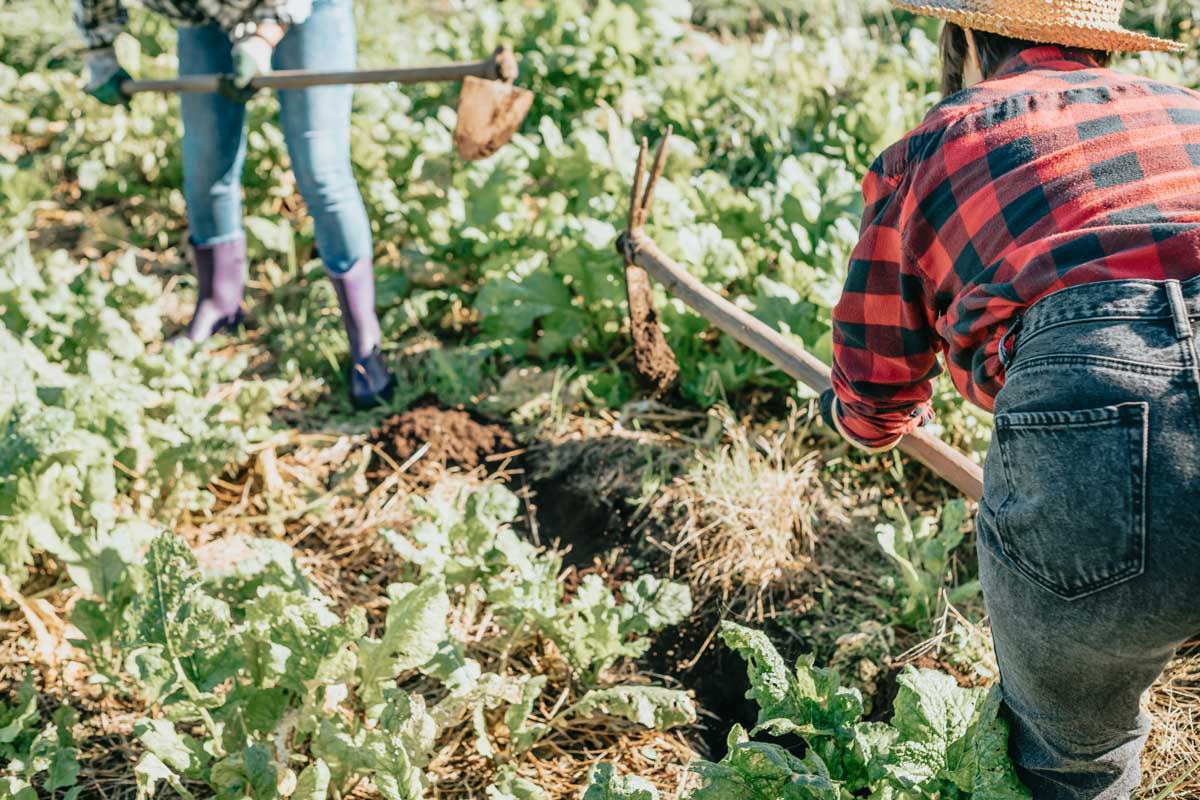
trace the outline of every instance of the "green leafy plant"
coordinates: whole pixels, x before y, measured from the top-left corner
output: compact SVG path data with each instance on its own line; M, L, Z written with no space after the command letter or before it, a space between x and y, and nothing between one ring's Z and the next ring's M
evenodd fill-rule
M474 586L481 587L494 613L509 624L517 637L541 633L553 640L586 682L593 683L619 658L640 656L649 646L648 634L678 623L691 613L692 600L686 585L642 575L623 587L621 602L598 575L586 575L574 596L563 603L560 556L540 550L519 537L510 525L518 513L518 499L509 489L491 484L468 497L461 511L454 503L416 502L423 519L406 537L384 532L394 548L423 576L442 575L447 586L462 591Z
M955 584L952 557L964 538L963 526L966 520L966 507L964 501L956 500L943 505L940 523L932 516L922 516L914 523L898 505L893 510L894 523L876 525L876 536L881 548L898 570L900 580L893 584L895 593L901 601L896 613L896 622L920 630L926 630L931 624L943 599L956 606L975 598L980 592L979 581L974 579Z
M736 725L729 734L727 755L719 762L699 762L692 766L702 785L687 796L693 800L732 800L736 798L793 798L797 800L846 800L857 795L883 799L913 798L973 798L993 800L1017 800L1031 796L1020 783L1007 753L1008 724L998 716L1000 701L999 689L962 688L946 673L908 668L899 676L899 689L890 723L865 722L860 692L842 686L835 671L816 668L808 657L790 669L763 633L724 621L720 637L746 660L751 687L747 695L759 705L758 723L750 733ZM799 735L807 745L801 758L779 744L752 739L758 732ZM592 790L602 799L610 785L629 785L630 778L617 778L610 764L593 772Z
M120 579L121 566L146 540L141 519L151 518L167 524L184 510L202 510L212 503L207 483L270 432L269 413L279 402L281 384L274 380L234 383L246 365L244 359L224 360L182 347L151 348L160 331L158 305L162 282L141 274L131 252L103 271L98 264L76 265L55 255L39 266L24 241L0 253L0 347L6 355L0 370L0 570L20 584L35 548L52 554L86 593L106 591L105 583Z
M49 721L44 721L38 707L38 697L31 672L27 675L10 702L0 701L0 789L15 800L37 800L39 788L51 797L61 797L65 800L76 800L83 788L76 785L80 769L72 729L78 720L78 713L68 705L58 706Z
M76 643L93 657L113 684L164 710L137 722L135 733L146 751L134 769L141 797L155 796L166 786L187 798L190 783L207 784L219 797L331 796L367 778L390 800L417 800L426 789L425 769L440 733L468 725L478 753L499 763L530 751L551 728L572 719L605 716L657 730L695 723L698 714L691 695L673 688L606 683L604 673L615 659L644 651L647 634L680 619L691 606L686 587L645 576L630 581L620 604L606 587L564 602L558 558L523 541L510 528L518 508L515 496L503 487L489 484L447 503L420 503L423 519L408 536L390 535L396 549L409 555L413 581L389 586L387 613L378 636L368 636L365 612L356 608L340 616L329 601L302 578L285 544L239 546L239 564L202 567L186 544L171 533L153 535L145 548L117 549L110 572L119 579L95 582L97 597L80 602L73 618L84 637ZM446 629L451 616L481 604L506 625L509 646L543 635L553 637L590 689L577 703L534 719L546 676L486 671ZM25 736L37 696L27 686L18 705L1 717L16 737ZM512 772L493 785L493 796L537 797L536 787ZM52 775L67 776L66 761L39 755ZM434 697L411 691L412 681L434 681ZM581 644L593 629L610 637L601 644ZM495 737L498 718L507 731L504 745Z

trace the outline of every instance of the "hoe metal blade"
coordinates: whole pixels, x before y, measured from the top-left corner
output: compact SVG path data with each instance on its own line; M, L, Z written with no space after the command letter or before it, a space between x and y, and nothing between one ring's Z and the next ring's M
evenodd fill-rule
M278 71L255 77L249 84L250 89L296 89L322 85L388 83L410 84L428 82L463 81L458 103L458 119L454 135L455 148L466 160L478 160L490 156L511 139L531 108L533 92L512 85L518 74L516 59L510 46L500 46L487 60L422 67L328 72ZM216 74L184 76L165 80L125 81L121 87L129 95L146 92L216 92L229 77Z
M671 128L668 129L656 152L653 166L644 191L639 198L648 150L646 139L642 140L632 186L627 230L619 239L617 245L625 260L625 277L635 369L644 384L658 394L665 392L674 382L678 375L679 367L675 356L663 335L654 301L653 291L647 272L633 262L632 238L635 233L640 233L646 222L653 199L655 185L665 165Z
M507 80L490 80L469 76L463 79L459 100L454 142L458 153L466 160L474 161L489 157L507 143L519 128L529 111L533 100L533 92L517 87Z

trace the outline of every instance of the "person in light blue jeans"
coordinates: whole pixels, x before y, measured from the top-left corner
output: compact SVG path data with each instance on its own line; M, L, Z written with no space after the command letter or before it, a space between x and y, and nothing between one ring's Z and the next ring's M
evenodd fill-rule
M196 342L239 324L247 269L241 180L247 145L245 87L254 75L273 70L346 71L356 67L356 34L351 0L317 0L309 7L300 0L260 3L261 9L231 0L217 4L217 13L196 23L212 4L160 0L160 11L181 21L178 34L179 75L215 74L229 76L219 93L182 93L184 190L198 290L197 305L186 337ZM350 162L351 86L335 85L279 91L280 120L299 189L313 218L318 251L336 290L351 349L350 392L353 403L366 408L389 399L396 383L380 356L381 332L375 310L372 231ZM124 23L123 9L103 6L113 0L80 0L75 16L92 48L85 56L90 75L88 90L104 102L128 102L118 88L128 75L117 63L111 47L112 28Z

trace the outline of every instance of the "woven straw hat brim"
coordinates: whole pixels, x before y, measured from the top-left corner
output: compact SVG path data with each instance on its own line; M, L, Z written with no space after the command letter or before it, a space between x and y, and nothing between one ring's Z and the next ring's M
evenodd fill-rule
M1099 22L1091 24L1069 21L1047 21L1045 8L1035 8L1032 3L1016 0L1006 5L1007 14L977 10L971 0L891 0L892 5L919 14L947 20L963 27L1035 42L1102 51L1141 52L1145 51L1180 52L1187 48L1181 43L1151 36L1115 25L1107 25Z

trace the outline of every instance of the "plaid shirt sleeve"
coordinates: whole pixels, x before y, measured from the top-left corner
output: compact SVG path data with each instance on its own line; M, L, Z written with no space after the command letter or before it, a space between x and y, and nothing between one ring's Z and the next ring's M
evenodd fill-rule
M901 223L905 198L905 176L883 169L887 154L879 159L863 181L865 207L859 242L852 254L842 296L833 312L833 386L838 398L835 420L841 433L859 447L874 452L891 448L906 434L932 417L930 403L932 381L940 372L937 357L941 342L933 329L927 285L914 260L906 256Z
M276 22L286 27L300 24L306 21L311 14L312 8L312 0L200 0L199 5L206 17L214 21L225 31L235 35L235 29L244 22Z
M286 27L302 24L312 15L312 0L152 0L145 5L177 23L194 25L215 22L222 30L232 34L240 24L250 22L276 22ZM87 47L91 49L110 46L128 22L128 14L121 0L75 0L74 19Z
M74 9L74 21L88 49L109 47L127 24L128 13L120 0L75 0Z
M312 11L312 0L264 0L255 8L254 17L256 22L273 21L285 26L299 25L308 19Z

